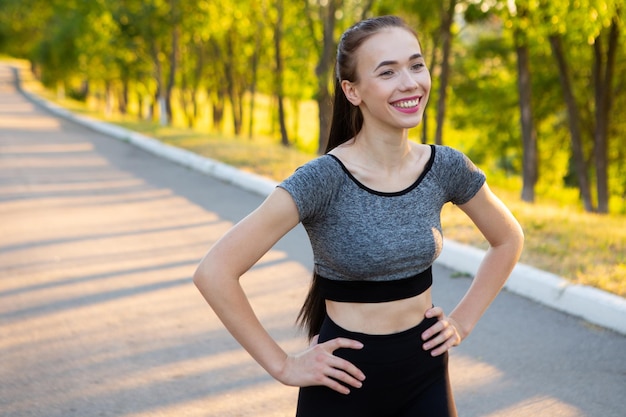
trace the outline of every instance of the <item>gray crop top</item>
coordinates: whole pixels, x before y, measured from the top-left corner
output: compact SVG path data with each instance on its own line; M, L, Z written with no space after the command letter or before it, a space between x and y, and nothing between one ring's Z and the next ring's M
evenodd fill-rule
M319 157L302 166L278 186L289 192L296 204L301 221L310 239L314 256L314 273L321 278L321 288L324 298L337 301L364 302L381 302L406 298L419 294L431 286L432 279L430 267L443 248L440 213L444 203L464 204L475 195L485 182L485 175L462 153L449 147L431 145L431 156L422 174L413 184L404 190L392 193L375 191L360 183L335 156L327 154Z

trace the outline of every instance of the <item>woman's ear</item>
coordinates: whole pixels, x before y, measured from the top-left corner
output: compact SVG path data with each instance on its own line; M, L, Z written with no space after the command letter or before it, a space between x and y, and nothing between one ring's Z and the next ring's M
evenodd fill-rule
M355 85L351 82L346 80L341 80L341 86L344 93L349 102L355 106L359 106L361 99L358 90Z

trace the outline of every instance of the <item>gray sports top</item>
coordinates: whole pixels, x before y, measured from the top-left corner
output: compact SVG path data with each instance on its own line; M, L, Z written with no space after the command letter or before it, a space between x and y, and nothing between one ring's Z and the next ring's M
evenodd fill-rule
M381 192L373 190L359 182L335 156L329 154L321 156L300 167L278 186L289 192L296 204L301 221L310 238L314 256L314 271L320 278L323 298L338 301L363 302L376 302L389 301L411 297L425 291L432 284L431 265L441 252L443 241L439 214L445 203L463 204L469 201L485 183L485 175L462 153L449 147L431 145L431 156L421 175L410 187L398 192Z

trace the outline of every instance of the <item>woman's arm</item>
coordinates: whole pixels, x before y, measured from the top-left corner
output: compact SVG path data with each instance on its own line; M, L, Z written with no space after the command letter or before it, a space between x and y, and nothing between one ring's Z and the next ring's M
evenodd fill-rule
M337 379L356 387L360 386L360 381L364 378L361 372L348 362L334 356L332 352L340 347L355 348L362 347L357 342L344 339L338 339L319 345L312 346L306 351L296 356L288 356L271 337L258 320L239 282L239 278L255 264L278 240L299 223L298 211L292 198L285 190L277 187L261 206L237 224L216 243L203 258L194 275L194 283L228 330L235 338L268 373L278 380L288 385L302 386L309 385L326 385L341 392L347 392L346 388L334 379Z
M436 337L426 343L424 349L430 349L436 345L443 344L433 351L433 355L441 354L468 336L488 307L499 293L520 257L524 239L522 229L517 221L507 208L491 191L486 183L473 198L465 204L459 206L470 218L485 237L490 246L474 278L470 287L460 302L447 318L439 307L427 311L426 317L439 316L441 320L423 334L424 341L438 333Z

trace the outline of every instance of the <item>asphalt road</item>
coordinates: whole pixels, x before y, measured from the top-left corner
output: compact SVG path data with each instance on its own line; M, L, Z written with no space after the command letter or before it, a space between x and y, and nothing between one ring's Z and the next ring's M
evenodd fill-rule
M191 274L202 255L221 234L260 203L261 197L158 158L135 147L52 116L30 102L15 90L11 71L0 63L0 415L48 417L93 416L156 416L293 417L297 390L272 381L229 336L191 283ZM626 338L503 291L471 336L450 355L451 376L460 417L626 417ZM277 245L242 281L260 318L287 351L296 351L306 343L293 324L305 293L311 266L311 254L305 233L298 227ZM459 300L471 281L436 265L434 291L436 303L449 310Z

